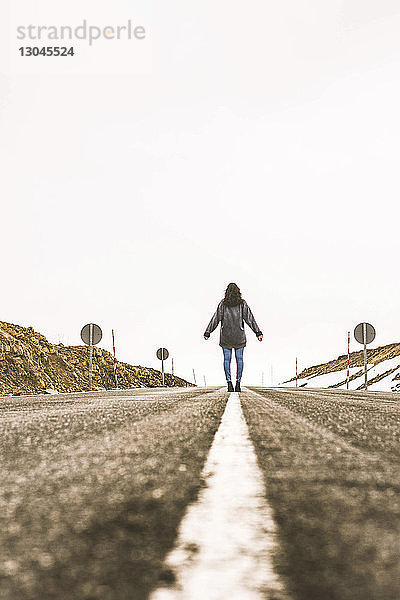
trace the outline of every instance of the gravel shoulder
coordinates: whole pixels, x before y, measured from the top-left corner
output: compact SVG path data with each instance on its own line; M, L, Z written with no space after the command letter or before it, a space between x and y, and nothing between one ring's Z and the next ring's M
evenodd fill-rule
M195 499L202 483L199 476L229 396L224 389L214 389L134 393L98 395L89 399L85 396L7 399L0 412L1 439L0 546L0 600L74 599L78 600L143 600L159 580L171 575L162 571L162 560L173 544L178 526L187 504Z
M397 600L400 596L400 468L393 458L399 450L394 440L395 427L391 411L381 413L366 405L364 414L361 400L359 408L368 438L365 442L357 429L356 410L349 405L348 413L339 403L331 405L331 411L326 411L324 394L318 401L318 394L292 393L254 388L240 393L242 407L265 479L267 497L273 509L281 540L282 554L276 557L276 567L286 581L293 598L301 600Z

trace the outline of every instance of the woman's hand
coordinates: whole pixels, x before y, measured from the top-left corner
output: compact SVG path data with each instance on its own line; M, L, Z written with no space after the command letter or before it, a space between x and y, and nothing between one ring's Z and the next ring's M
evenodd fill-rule
M258 336L258 340L261 342L263 339L263 335L259 335L261 336Z
M204 339L207 340L209 339L209 336L205 336L204 334Z

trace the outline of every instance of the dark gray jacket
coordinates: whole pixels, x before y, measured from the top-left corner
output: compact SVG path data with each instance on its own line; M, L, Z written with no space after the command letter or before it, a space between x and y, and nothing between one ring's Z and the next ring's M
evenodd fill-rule
M225 348L240 348L246 346L246 337L244 329L244 320L258 337L262 334L246 301L242 299L242 303L236 306L229 307L224 305L223 300L221 300L204 333L204 337L209 337L221 321L220 340L219 345Z

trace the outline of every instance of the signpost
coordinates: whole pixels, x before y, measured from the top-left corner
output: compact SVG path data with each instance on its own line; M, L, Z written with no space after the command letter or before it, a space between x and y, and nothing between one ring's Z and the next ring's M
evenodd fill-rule
M92 382L93 360L93 345L97 344L101 341L102 337L102 331L100 327L95 324L91 323L84 326L81 331L81 338L84 343L89 346L89 381L90 391L92 391Z
M365 380L364 387L366 391L368 390L367 369L367 350L366 346L374 340L376 333L374 328L370 323L362 322L357 325L354 331L354 336L357 342L364 345L364 374Z
M165 348L162 347L158 349L156 353L157 358L162 361L162 384L164 387L164 360L166 360L168 358L169 354L168 350Z
M350 369L350 332L348 332L348 336L347 353L347 371L346 386L347 390L349 389Z
M112 328L112 341L113 345L114 365L114 376L116 388L118 388L118 384L117 367L116 355L115 344L115 340L114 331Z

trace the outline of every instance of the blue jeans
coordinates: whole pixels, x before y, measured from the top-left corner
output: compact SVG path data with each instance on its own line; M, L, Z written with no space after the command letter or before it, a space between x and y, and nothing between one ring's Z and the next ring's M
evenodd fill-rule
M226 379L227 381L231 381L231 369L230 369L232 353L232 349L223 348L224 360L224 368ZM243 355L244 347L240 348L235 348L235 353L237 369L237 378L236 376L237 381L240 381L242 376L244 363L243 362Z

